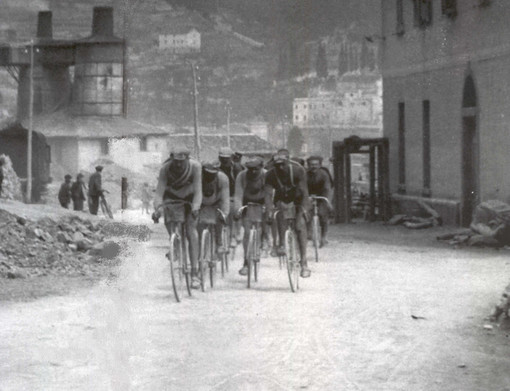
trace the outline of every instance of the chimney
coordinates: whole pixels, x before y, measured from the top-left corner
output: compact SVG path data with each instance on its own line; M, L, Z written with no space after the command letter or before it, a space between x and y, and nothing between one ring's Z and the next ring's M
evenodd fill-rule
M52 28L52 11L41 11L38 13L37 32L37 38L48 39L53 39Z
M113 7L94 7L93 12L92 35L93 36L113 37Z

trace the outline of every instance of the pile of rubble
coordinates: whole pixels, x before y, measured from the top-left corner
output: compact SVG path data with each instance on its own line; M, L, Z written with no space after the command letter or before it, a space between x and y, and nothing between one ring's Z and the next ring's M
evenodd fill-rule
M498 248L506 246L510 246L510 205L497 200L491 200L480 203L475 209L472 222L469 228L455 231L450 233L438 236L437 240L447 241L452 245L462 245L482 247L493 247Z
M416 200L417 205L420 209L419 216L399 214L392 217L388 222L389 225L397 225L401 224L407 228L414 229L421 229L439 226L443 225L441 217L438 212L422 200Z
M4 154L0 154L0 158L4 163L1 169L3 170L4 178L2 184L2 190L0 194L0 198L21 200L22 198L21 184L19 179L14 170L12 164L10 157Z
M105 261L114 259L118 256L123 245L118 240L105 242L105 238L120 235L124 240L132 238L147 240L150 234L149 228L145 226L139 226L131 227L123 225L124 229L118 228L119 222L110 227L111 222L103 221L90 221L75 215L67 215L56 221L50 218L46 217L38 221L30 221L0 209L0 277L7 278L20 278L50 275L83 276L91 276L99 274L104 267Z

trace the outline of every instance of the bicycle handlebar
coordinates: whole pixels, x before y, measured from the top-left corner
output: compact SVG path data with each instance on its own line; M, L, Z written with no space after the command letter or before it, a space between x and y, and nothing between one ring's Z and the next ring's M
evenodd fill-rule
M328 205L331 209L332 207L332 206L328 198L327 197L311 195L310 198L312 201L321 200L325 201Z
M156 211L166 206L175 205L191 205L191 202L182 200L168 200L170 201L166 201L159 205L155 207L155 209Z

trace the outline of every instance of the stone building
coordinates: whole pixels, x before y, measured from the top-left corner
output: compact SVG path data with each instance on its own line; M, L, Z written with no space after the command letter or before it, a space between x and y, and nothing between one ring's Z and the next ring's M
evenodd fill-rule
M384 88L384 131L390 142L390 185L397 207L405 206L407 200L417 197L426 197L447 223L469 225L474 206L479 202L490 199L510 200L510 182L507 168L510 164L510 94L510 46L508 42L510 31L510 2L503 0L432 0L396 1L382 0L383 35L381 41L383 52L382 64Z
M194 28L186 28L171 34L165 34L167 35L160 34L158 38L158 49L160 50L169 51L175 54L200 53L201 47L201 34Z

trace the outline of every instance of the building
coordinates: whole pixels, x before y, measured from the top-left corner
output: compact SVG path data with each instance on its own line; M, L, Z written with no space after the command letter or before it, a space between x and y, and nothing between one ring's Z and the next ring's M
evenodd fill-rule
M158 38L158 49L162 51L166 51L177 54L199 53L201 49L201 33L194 28L184 28L177 32L170 34L165 34L167 35L160 34Z
M342 140L347 137L354 135L362 137L380 137L382 133L382 81L379 75L373 74L346 74L340 79L334 91L318 89L312 90L307 97L295 98L293 102L293 126L300 128L305 139L305 144L303 148L303 153L318 153L329 156L332 140Z
M124 54L125 42L113 35L113 9L109 7L95 7L93 12L92 33L89 37L72 40L53 40L52 12L42 11L38 13L37 35L32 48L28 44L0 46L0 65L7 68L18 83L17 120L28 128L30 100L33 106L33 129L43 134L51 148L52 157L51 168L52 174L62 168L69 172L90 171L95 161L107 156L117 163L136 171L146 164L160 163L162 156L147 151L147 145L167 137L167 131L125 118ZM33 89L29 87L33 79Z
M510 4L507 0L423 0L407 1L382 1L383 35L381 42L383 50L384 112L384 132L390 141L390 186L397 208L405 209L408 200L418 197L427 198L447 223L469 225L475 204L485 200L496 199L509 202L510 182L507 168L510 163L510 136L508 132L510 125L510 73L510 48L508 44Z

